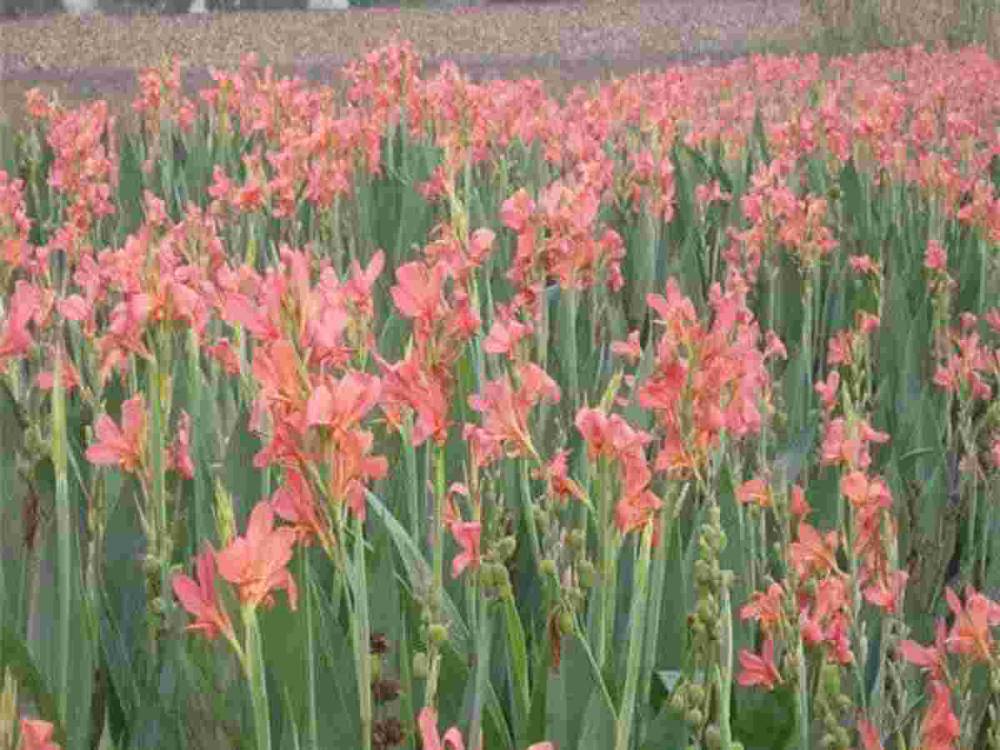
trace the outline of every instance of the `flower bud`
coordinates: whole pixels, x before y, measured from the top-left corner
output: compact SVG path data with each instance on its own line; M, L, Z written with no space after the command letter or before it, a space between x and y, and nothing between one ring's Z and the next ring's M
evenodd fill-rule
M575 626L574 619L571 613L564 609L559 613L558 624L559 630L562 635L570 635L574 632Z
M583 588L590 588L594 585L596 574L593 564L588 560L584 560L579 563L578 568L580 586Z
M573 529L567 534L566 541L567 546L576 554L584 548L586 541L585 533L581 530L577 529Z
M549 530L549 514L542 508L538 507L534 509L534 519L540 533L544 535Z
M428 639L431 644L440 644L446 640L448 636L448 631L446 626L440 623L434 623L428 627Z
M703 714L699 709L695 708L687 711L684 717L687 723L695 727L701 726L703 719Z
M414 654L412 662L412 667L413 677L416 679L427 679L429 668L428 658L426 653L422 651L419 651Z
M540 571L543 576L548 577L555 577L557 572L556 564L555 561L550 558L545 558L540 563Z
M722 745L721 730L717 724L711 724L706 729L704 734L706 750L719 750Z
M502 562L507 561L514 553L516 549L516 540L514 536L506 536L499 540L494 548L497 559Z

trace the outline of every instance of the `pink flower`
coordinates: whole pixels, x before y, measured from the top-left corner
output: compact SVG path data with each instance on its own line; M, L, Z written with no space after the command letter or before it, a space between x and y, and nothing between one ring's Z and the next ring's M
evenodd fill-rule
M454 726L447 730L442 739L437 727L437 711L431 707L424 707L418 715L417 723L422 743L422 750L465 750L464 741L459 730Z
M772 690L776 684L781 683L781 678L774 661L774 642L772 638L768 638L763 644L761 656L744 649L740 651L739 658L742 669L737 678L738 684L744 687L761 686L768 690Z
M453 560L452 567L453 578L458 578L467 567L477 568L480 563L480 546L481 526L480 522L462 522L458 521L451 524L450 529L453 537L462 550Z
M930 240L926 248L924 265L927 270L939 272L946 272L948 259L946 250L940 243L934 240Z
M221 633L231 640L236 639L231 621L219 601L215 587L215 576L216 572L215 555L211 547L206 545L205 549L196 558L196 580L187 575L178 573L173 576L172 583L173 591L186 611L194 616L195 620L187 629L201 632L207 639L212 640Z
M134 473L142 466L145 443L146 417L143 397L140 393L122 404L122 424L121 428L106 414L100 417L94 427L97 442L88 447L85 456L92 464L100 466L115 466L128 473Z
M291 558L296 537L296 531L289 527L274 528L274 512L268 503L262 502L255 506L250 516L245 537L236 537L226 548L219 552L217 558L220 575L226 580L236 586L242 603L252 607L273 605L272 591L285 588L291 609L295 611L297 604L297 588L294 580L285 567Z
M46 721L35 719L22 719L20 724L21 734L21 741L20 750L60 750L60 746L51 740L54 732L54 725Z

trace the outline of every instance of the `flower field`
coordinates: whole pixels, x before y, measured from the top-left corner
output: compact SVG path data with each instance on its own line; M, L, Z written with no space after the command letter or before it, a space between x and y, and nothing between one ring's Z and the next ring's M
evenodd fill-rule
M0 748L91 750L155 748L498 750L1000 749L1000 408L1000 64L983 50L904 49L840 58L755 56L720 67L682 67L637 75L555 99L536 80L471 82L452 64L427 77L411 44L394 42L345 67L343 92L275 75L250 56L191 99L182 93L180 64L142 73L134 128L120 128L102 100L67 109L35 89L27 95L28 126L0 132Z

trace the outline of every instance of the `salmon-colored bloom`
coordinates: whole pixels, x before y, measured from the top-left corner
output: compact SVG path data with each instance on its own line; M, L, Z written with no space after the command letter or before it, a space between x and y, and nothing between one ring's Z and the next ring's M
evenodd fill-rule
M194 479L194 465L190 455L190 434L191 420L186 411L182 411L178 420L177 433L174 440L167 450L167 469L175 471L186 479Z
M447 730L442 739L437 727L437 711L432 707L423 707L418 716L417 722L422 744L422 750L465 750L464 741L458 728L454 726Z
M920 746L921 750L954 750L956 742L959 738L961 733L959 720L951 708L951 693L947 685L939 681L931 682L932 698L923 719L920 732L921 740Z
M867 718L859 718L857 725L859 737L861 742L862 750L884 750L877 728Z
M204 549L196 558L196 580L185 574L178 573L173 576L172 583L173 590L184 609L196 619L185 629L201 632L209 641L222 634L230 640L235 640L235 633L230 619L219 600L215 587L216 564L214 551L207 544Z
M989 663L993 657L994 642L990 628L1000 626L1000 605L969 587L965 588L965 606L950 587L945 592L948 605L956 617L946 642L949 652L966 655L977 661Z
M938 242L934 240L929 240L925 253L924 266L927 270L939 272L947 272L947 265L948 261L947 252L943 246Z
M740 609L740 619L745 620L757 620L766 634L770 632L781 622L783 615L783 604L785 592L781 584L777 583L772 583L765 592L754 592L751 596L751 600Z
M450 528L453 538L462 550L454 558L452 564L452 573L454 578L458 578L466 568L477 569L480 563L481 524L477 522L466 522L456 521L451 524Z
M350 371L339 380L321 384L313 390L306 407L306 422L308 426L323 426L329 428L334 440L339 441L347 431L357 426L365 416L378 402L381 391L381 382L378 377L359 372Z
M22 719L20 723L21 737L20 750L60 750L60 746L51 740L54 733L54 725L50 722L37 719Z
M899 644L899 652L906 661L919 667L928 674L932 681L943 681L946 676L946 649L947 629L943 620L938 620L936 624L935 645L925 647L910 639L902 640Z
M122 424L121 428L106 414L100 417L94 427L97 442L88 447L85 456L92 464L100 466L115 466L128 473L134 473L142 466L144 459L146 420L145 406L142 393L122 403Z
M761 508L770 508L773 504L773 499L771 489L762 478L755 478L747 481L740 485L735 491L736 499L743 504L748 504L752 503Z
M741 671L737 678L738 684L744 687L760 686L769 691L782 681L774 661L775 646L772 638L767 638L763 645L761 654L759 655L745 649L741 650L739 656Z
M799 524L798 535L798 540L790 544L789 553L790 560L799 579L803 580L814 574L821 575L837 568L835 553L838 543L837 533L832 531L822 536L813 526L804 521Z
M236 538L217 555L219 573L226 580L236 586L241 602L252 607L273 605L273 590L285 588L291 609L295 610L297 605L297 588L294 580L286 567L291 558L296 537L296 531L289 527L274 528L274 512L268 503L262 502L256 505L250 515L245 536Z
M291 524L297 535L297 540L302 543L309 543L313 537L322 534L325 527L318 510L312 490L302 474L290 469L285 471L286 481L272 493L270 502L275 514L283 520Z

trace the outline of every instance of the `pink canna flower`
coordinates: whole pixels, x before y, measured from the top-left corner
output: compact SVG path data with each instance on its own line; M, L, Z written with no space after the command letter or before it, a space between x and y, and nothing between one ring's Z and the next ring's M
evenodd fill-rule
M769 691L782 681L774 661L775 648L773 639L769 637L763 644L762 653L758 655L745 649L740 651L739 658L742 670L737 678L738 684L744 687L760 686Z
M465 743L458 728L454 726L447 730L442 739L437 727L437 713L435 709L429 706L423 708L418 716L417 722L422 744L422 750L465 750Z
M20 750L60 750L60 746L52 740L54 725L47 721L36 719L22 719L20 723L21 737Z
M185 574L178 573L173 576L172 583L173 590L184 609L196 619L185 629L201 632L207 639L212 640L222 633L231 641L235 640L233 625L218 598L215 586L216 564L214 551L207 544L204 549L196 558L196 580Z
M339 441L347 431L357 426L364 417L378 402L381 391L381 382L378 377L359 372L351 371L338 381L333 381L329 384L321 384L314 389L308 400L306 408L306 421L308 426L324 426L329 428L334 439Z
M245 605L252 607L273 605L272 591L285 588L291 609L295 611L297 604L297 589L294 579L285 567L291 559L296 538L296 531L289 527L274 528L274 512L268 503L262 502L256 505L250 515L245 536L236 538L217 555L219 573L226 580L236 586L241 602Z
M928 674L932 681L943 681L946 677L946 662L947 658L946 649L947 629L943 620L938 620L936 627L935 645L925 647L910 639L902 640L899 644L899 654L908 662L917 666Z
M452 563L452 573L454 578L458 578L466 568L477 569L480 563L481 522L466 522L456 521L451 524L450 529L453 537L461 549L460 553L455 556Z
M1000 625L1000 605L970 587L966 588L964 606L950 586L945 592L948 605L956 617L946 642L949 651L967 656L974 660L988 664L992 662L994 642L990 629Z
M959 720L952 710L951 703L951 693L947 685L939 681L931 682L932 698L923 719L920 730L921 742L920 746L921 750L954 750L961 733Z
M190 455L190 439L191 419L186 411L182 411L179 417L176 436L167 450L167 469L175 471L182 477L189 480L194 478L194 465Z
M111 417L105 414L100 417L94 427L97 442L88 447L85 456L93 464L99 466L114 466L127 473L135 473L143 466L144 458L146 423L145 403L141 393L124 402L122 406L122 424L120 428Z
M947 252L943 246L938 242L934 240L930 240L926 248L924 265L927 270L935 272L947 272L947 262L948 264Z
M884 750L884 747L879 736L878 729L867 719L862 717L858 719L857 727L862 750Z

